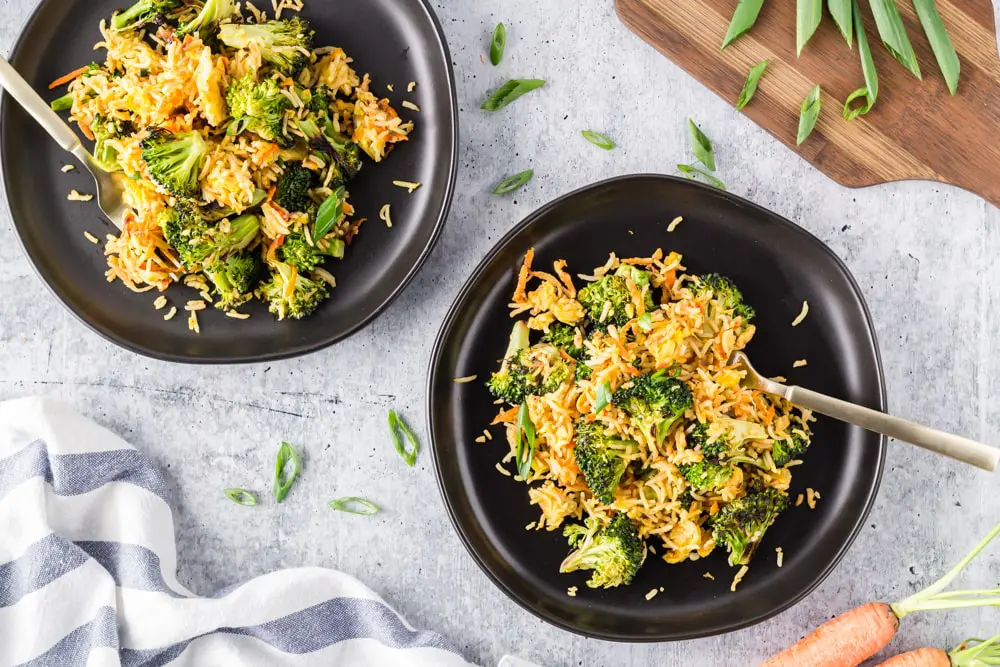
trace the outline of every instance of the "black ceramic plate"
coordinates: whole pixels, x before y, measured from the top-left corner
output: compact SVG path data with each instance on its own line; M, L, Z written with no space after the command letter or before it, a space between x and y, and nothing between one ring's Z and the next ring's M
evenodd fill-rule
M885 409L884 386L876 340L865 303L846 267L823 243L789 221L733 195L676 178L649 175L618 178L581 189L540 209L507 234L480 264L459 295L437 339L430 368L428 392L430 428L437 475L451 519L473 558L504 592L529 611L562 628L596 638L630 641L678 640L726 632L757 623L793 605L817 586L835 567L862 526L876 493L883 467L884 441L877 435L821 417L816 425L814 443L802 466L794 468L792 495L813 487L823 495L814 512L803 506L789 509L767 533L748 574L733 594L729 589L735 571L727 565L723 548L704 560L671 566L651 556L631 586L607 591L586 588L587 573L559 574L559 565L569 550L561 534L524 530L539 514L529 503L525 485L500 475L494 466L507 450L501 437L485 444L475 442L498 409L483 384L504 352L511 325L507 307L525 251L534 246L537 268L565 257L571 274L587 273L614 251L621 257L647 256L658 247L683 253L689 272L721 272L733 278L757 312L758 333L747 350L759 370L876 409ZM805 299L810 303L810 314L798 328L790 327ZM680 214L685 220L672 234L665 231L670 221ZM780 545L784 552L783 568L776 568L775 550ZM476 382L456 385L453 378L478 375ZM653 587L665 589L649 602L643 597ZM806 358L809 366L792 370L794 360ZM579 586L577 597L566 596L569 586Z
M289 357L320 349L352 334L376 317L398 295L431 251L443 225L452 196L457 165L457 107L450 57L440 26L426 0L312 0L302 14L314 24L317 44L341 46L354 58L359 73L371 72L376 94L386 94L396 105L408 98L422 108L420 113L400 111L418 123L411 139L379 166L369 162L349 188L359 216L370 219L342 262L330 264L339 284L334 295L313 318L277 323L259 302L245 309L254 317L244 322L224 317L220 311L202 312L200 336L188 331L182 315L167 323L152 307L153 295L134 295L119 283L107 284L101 246L93 246L83 235L85 230L101 238L115 230L103 219L95 203L81 204L65 200L71 188L93 193L93 182L79 170L63 175L59 167L73 161L5 94L0 112L0 158L14 226L33 265L55 294L74 314L95 331L131 351L166 360L199 363L247 362ZM98 22L127 3L122 0L43 0L13 49L12 64L37 90L45 92L48 82L102 55L91 48L100 38ZM384 203L392 203L394 227L390 231L377 217ZM168 295L179 306L194 295L185 288L172 288ZM424 183L413 195L391 184L394 179ZM413 93L405 92L409 81L419 84ZM394 84L395 93L387 93L385 84Z

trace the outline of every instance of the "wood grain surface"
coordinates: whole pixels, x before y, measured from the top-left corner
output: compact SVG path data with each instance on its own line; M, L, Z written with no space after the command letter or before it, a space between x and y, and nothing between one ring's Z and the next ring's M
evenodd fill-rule
M720 47L738 0L616 0L618 15L628 27L716 93L735 104L750 67L767 58L771 62L745 114L836 181L851 188L907 179L936 180L968 189L1000 207L1000 65L991 0L937 0L937 6L962 63L958 95L951 97L910 0L896 0L918 58L924 79L918 81L882 47L867 0L859 0L880 81L878 102L868 115L849 122L841 116L845 97L864 84L856 41L850 50L828 14L800 57L795 56L795 1L767 0L752 31L721 52ZM822 84L822 111L813 135L799 148L795 144L800 105L812 86Z

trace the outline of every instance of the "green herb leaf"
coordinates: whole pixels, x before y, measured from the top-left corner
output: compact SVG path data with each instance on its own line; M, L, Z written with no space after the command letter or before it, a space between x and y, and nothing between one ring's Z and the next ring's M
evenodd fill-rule
M502 60L505 48L506 40L506 29L504 23L497 23L492 35L490 50L490 56L491 62L494 66L498 66Z
M523 186L533 178L533 170L527 170L508 177L501 181L493 190L493 195L501 195L506 194Z
M67 94L50 102L50 108L54 111L67 111L71 109L73 104L73 93L67 93Z
M396 451L399 455L409 467L414 467L419 450L419 442L414 434L403 420L394 410L390 410L388 416L388 421L392 440ZM409 448L406 447L400 434L404 435L409 444Z
M279 504L283 502L296 478L301 468L301 461L298 455L289 443L283 441L276 458L273 493L276 500Z
M536 444L536 429L530 418L527 400L521 404L518 414L518 431L515 446L515 459L520 479L526 482L530 473L535 454Z
M596 394L595 414L597 414L604 410L612 401L612 392L610 382L606 381L598 386Z
M707 172L694 166L685 164L678 164L677 168L683 176L691 180L698 180L703 179L710 185L726 192L727 188L723 181L714 175Z
M763 4L764 0L739 0L739 1L722 44L721 48L724 49L734 41L749 31L753 26L758 16Z
M886 49L909 71L920 80L922 78L918 62L897 8L893 0L869 0L879 34Z
M508 105L523 95L529 92L545 85L546 81L535 79L521 80L515 79L506 82L499 88L488 96L481 105L481 109L490 112L496 111Z
M652 323L651 314L647 312L638 318L637 323L640 328L644 331L649 332L652 328Z
M318 209L313 234L313 238L317 240L321 239L329 233L340 219L342 215L344 203L346 202L346 188L340 187L335 190L331 196L324 200Z
M801 145L810 135L814 128L820 113L821 107L821 88L817 83L809 93L803 102L801 108L797 138L797 145Z
M705 134L697 127L693 120L689 119L689 130L693 149L696 159L712 171L716 170L715 159L712 144Z
M851 93L845 101L843 113L845 120L852 120L857 117L868 113L877 100L879 86L877 73L864 27L860 11L856 0L852 0L854 28L857 38L862 69L865 81L865 86ZM852 106L854 101L862 97L866 98L862 106Z
M822 0L797 0L796 25L796 43L797 55L801 55L803 49L818 27L822 17Z
M760 80L769 64L769 60L764 60L749 71L747 79L740 94L736 104L736 110L742 110L751 101L757 89Z
M610 150L614 149L616 145L615 142L605 135L590 130L586 130L581 133L589 142L605 150Z
M258 499L256 495L250 491L240 488L231 488L224 491L224 492L227 497L234 502L240 505L249 507L258 505Z
M956 95L960 75L961 65L940 15L933 0L913 0L913 4L919 19L937 60L939 67L952 95Z
M370 501L359 497L349 497L330 501L329 506L334 510L357 515L367 516L379 513L382 509Z
M852 47L853 25L853 17L854 13L852 10L853 0L828 0L828 9L835 22L850 48Z

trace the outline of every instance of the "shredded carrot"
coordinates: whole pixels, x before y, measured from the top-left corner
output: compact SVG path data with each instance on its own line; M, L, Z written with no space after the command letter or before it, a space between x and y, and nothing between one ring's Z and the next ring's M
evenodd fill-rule
M492 425L503 423L512 423L517 419L517 415L520 407L516 406L504 411L499 412L491 424Z
M96 139L90 127L89 123L84 120L79 121L79 126L86 138L92 141Z
M524 303L526 300L526 289L527 283L531 270L531 266L534 256L534 248L530 248L525 255L524 261L520 270L517 285L514 292L513 299L513 303Z
M561 259L554 262L554 270L556 274L565 286L569 294L569 298L576 298L577 292L570 275L564 270L567 263L565 260Z
M276 192L276 186L272 186L267 192L267 200L270 201L272 200Z
M89 69L89 66L84 66L72 71L65 75L56 79L49 84L48 88L51 90L65 84L69 83L79 77Z

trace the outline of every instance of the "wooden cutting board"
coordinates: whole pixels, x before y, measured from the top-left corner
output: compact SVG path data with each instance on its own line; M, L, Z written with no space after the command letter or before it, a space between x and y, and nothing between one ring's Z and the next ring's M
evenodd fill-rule
M841 117L844 99L863 84L857 44L850 50L828 14L799 59L795 55L795 0L766 0L754 29L721 52L720 47L738 0L615 0L619 17L629 28L715 92L735 105L749 69L766 58L771 61L754 99L743 113L836 181L851 188L908 179L942 181L970 190L1000 207L1000 65L991 0L937 0L937 6L962 63L958 96L950 96L910 0L896 0L924 73L922 82L911 75L881 46L867 0L859 0L880 81L879 98L871 113L848 123ZM814 133L800 148L795 146L800 105L813 85L822 85L822 111Z

